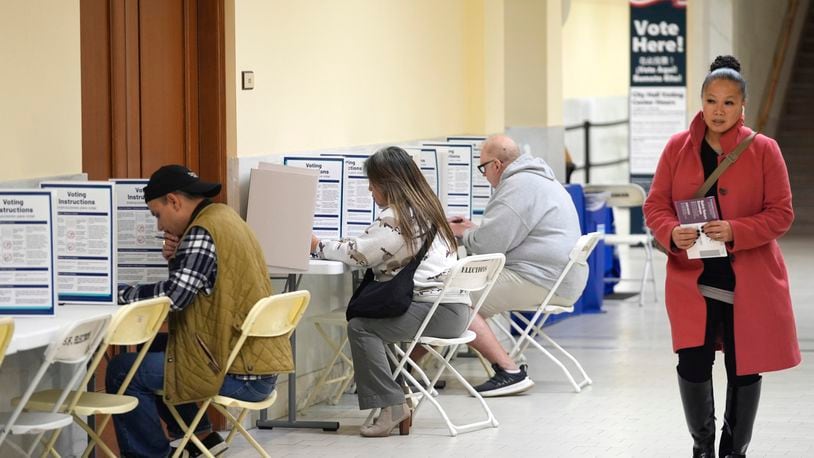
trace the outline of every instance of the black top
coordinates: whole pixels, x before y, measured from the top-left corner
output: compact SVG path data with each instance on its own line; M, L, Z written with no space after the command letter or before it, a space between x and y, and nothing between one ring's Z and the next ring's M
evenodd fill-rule
M735 275L729 257L719 257L702 259L704 265L704 269L697 283L709 286L730 291L734 291L735 287ZM704 139L700 152L700 156L704 170L704 176L705 180L711 175L718 165L718 154ZM714 196L718 213L721 219L725 218L718 202L718 182L716 181L707 192L705 196Z

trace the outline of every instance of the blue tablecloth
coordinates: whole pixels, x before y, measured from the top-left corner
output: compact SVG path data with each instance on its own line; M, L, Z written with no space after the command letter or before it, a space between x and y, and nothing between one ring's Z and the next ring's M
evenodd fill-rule
M575 305L575 314L582 313L597 313L601 311L602 302L605 292L605 285L604 280L605 272L613 266L613 252L612 247L606 247L601 240L588 260L590 271L585 290ZM567 184L566 188L573 200L579 217L581 230L583 234L596 231L603 232L613 232L613 216L611 210L603 205L600 209L593 211L586 210L584 193L581 184Z

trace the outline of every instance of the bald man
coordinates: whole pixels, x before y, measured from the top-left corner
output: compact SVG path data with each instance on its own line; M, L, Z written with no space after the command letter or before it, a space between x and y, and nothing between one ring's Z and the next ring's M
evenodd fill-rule
M581 234L577 212L569 194L556 179L552 170L545 161L529 154L521 154L515 142L505 135L496 135L488 138L483 144L478 168L495 190L485 210L482 222L479 227L466 218L450 217L450 226L469 251L477 254L502 253L506 254L506 265L469 329L478 335L470 345L481 353L492 365L496 375L484 383L474 388L484 396L497 396L515 394L531 388L534 383L528 376L526 364L518 366L509 356L500 344L485 320L493 315L509 310L534 310L547 295L568 262L570 252ZM587 267L575 265L559 288L552 301L554 305L570 306L581 294L588 277ZM473 294L473 302L480 298Z

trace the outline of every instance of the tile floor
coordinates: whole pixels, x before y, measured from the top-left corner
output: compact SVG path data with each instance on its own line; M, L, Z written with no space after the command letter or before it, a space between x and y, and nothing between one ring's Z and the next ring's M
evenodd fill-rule
M521 396L488 399L501 427L451 437L432 405L422 406L409 436L378 439L362 439L357 432L367 413L358 411L354 395L345 395L338 406L319 405L308 409L299 419L337 419L342 423L339 432L296 429L252 430L254 436L274 456L305 456L309 457L424 456L470 457L488 456L591 457L634 456L690 457L692 443L686 430L677 391L674 368L676 361L671 351L669 331L663 302L639 308L634 301L604 303L604 313L570 318L548 327L548 333L580 359L595 384L575 394L558 369L538 352L528 352L530 373L537 385ZM814 457L814 368L810 359L814 353L814 283L810 283L814 244L810 238L789 238L781 241L790 272L803 364L794 369L765 375L762 399L749 457ZM461 387L452 382L441 394L441 400L453 418L479 414L473 398L466 397ZM459 358L455 366L476 383L485 377L478 360ZM715 379L719 429L725 388L722 358L715 368ZM238 437L226 456L243 457L255 456L254 451L244 439ZM642 249L634 249L622 259L634 269L641 264ZM664 278L664 257L658 253L656 263L660 288Z

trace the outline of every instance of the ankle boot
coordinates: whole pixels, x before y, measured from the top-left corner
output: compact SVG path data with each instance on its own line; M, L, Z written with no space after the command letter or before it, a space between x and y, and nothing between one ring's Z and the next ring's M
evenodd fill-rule
M747 386L728 386L721 440L719 446L719 458L738 457L745 457L748 446L750 442L759 402L762 380L759 380Z
M693 453L693 458L714 458L715 421L714 414L714 404L712 380L699 383L687 381L679 375L678 378L680 395L687 424L694 442Z
M392 430L398 426L401 435L408 435L411 417L411 412L406 403L400 405L390 406L382 408L378 417L372 425L363 425L360 430L360 434L365 437L384 437L389 436Z

